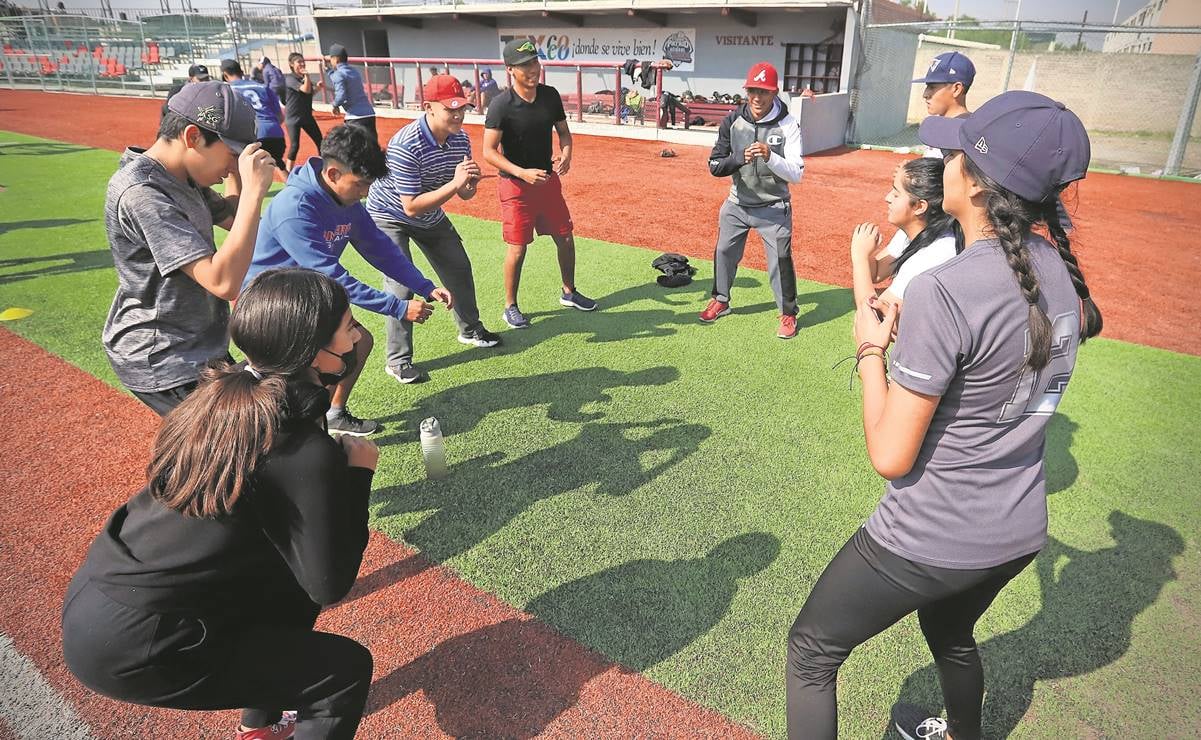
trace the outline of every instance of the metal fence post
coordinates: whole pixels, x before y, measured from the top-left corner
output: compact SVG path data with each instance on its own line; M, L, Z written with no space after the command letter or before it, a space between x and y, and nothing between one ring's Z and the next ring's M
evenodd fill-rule
M188 48L188 56L193 64L195 61L196 57L191 38L190 31L190 25L188 21L188 11L185 7L181 14L184 26L185 36Z
M614 123L619 126L622 123L621 118L621 90L622 70L620 66L615 69L614 108Z
M1004 78L1002 86L1002 92L1008 91L1011 77L1016 55L1017 40L1021 32L1021 21L1015 22L1015 30L1011 37L1011 41L1008 59L1005 70Z
M1195 62L1186 98L1173 139L1165 168L1165 175L1178 175L1182 164L1189 137L1198 105L1198 99L1201 94L1201 52Z
M388 65L393 97L392 104L392 109L398 109L400 106L400 96L396 73L395 66L391 61Z
M93 94L98 95L98 88L96 80L95 58L92 52L90 40L90 35L85 24L84 31L84 42L87 54L87 63Z
M657 120L656 124L658 128L666 128L666 120L662 114L661 105L663 94L663 79L665 71L661 66L656 69L656 95L655 100L656 104ZM644 111L646 106L644 101Z
M576 70L577 113L577 121L582 123L584 119L583 116L584 111L583 100L582 71L581 67L577 65Z
M150 84L150 88L152 97L157 98L157 90L153 79L153 75L148 66L149 62L144 62L142 68L146 71L148 80ZM146 41L143 22L139 19L138 26L143 53L148 55L149 51Z

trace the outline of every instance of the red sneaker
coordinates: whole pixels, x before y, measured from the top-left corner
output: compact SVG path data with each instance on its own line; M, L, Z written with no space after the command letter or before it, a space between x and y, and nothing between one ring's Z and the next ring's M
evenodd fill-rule
M716 299L712 299L704 310L699 315L700 320L705 323L710 323L714 322L719 318L732 312L728 303L720 301Z
M296 712L287 711L283 713L279 721L267 727L244 730L238 730L235 736L236 740L287 740L294 735L296 720Z
M792 315L781 315L779 325L777 336L782 339L789 339L794 338L797 334L797 317Z

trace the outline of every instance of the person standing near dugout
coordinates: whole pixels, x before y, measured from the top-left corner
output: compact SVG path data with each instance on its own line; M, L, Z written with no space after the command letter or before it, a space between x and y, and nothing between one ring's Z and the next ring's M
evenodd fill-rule
M518 307L517 300L521 271L527 248L536 233L551 236L556 245L562 283L559 304L585 311L596 310L596 302L577 291L575 283L575 249L572 220L562 193L561 179L571 168L573 142L560 95L556 89L540 83L542 70L537 49L529 39L520 38L509 41L504 47L503 58L513 81L512 86L491 100L486 117L483 151L485 162L500 171L499 187L504 241L509 245L504 264L505 309L502 317L506 324L515 329L527 328L530 324ZM559 135L560 155L554 158L551 136L552 129Z
M284 79L285 97L285 123L288 133L289 145L284 159L286 172L291 172L298 154L300 143L300 132L303 130L313 142L316 149L320 151L322 132L314 117L312 107L315 90L321 88L325 84L319 79L315 84L306 72L306 64L303 54L293 52L288 56L290 72Z
M470 104L459 82L451 75L434 75L424 85L424 115L395 134L386 148L388 174L372 184L367 203L368 211L382 232L395 242L411 261L410 239L415 242L455 299L452 311L459 330L458 342L471 346L489 348L501 344L501 337L487 330L479 318L472 266L461 237L441 207L453 198L467 200L475 196L480 174L479 165L471 159L471 143L462 129L464 114ZM386 372L401 383L420 382L426 375L413 364L412 321L391 316L386 319L387 347ZM385 274L384 288L403 302L413 298L412 289Z
M786 672L788 737L832 739L837 733L837 673L854 648L915 611L938 670L947 719L909 705L894 706L893 723L904 738L975 740L981 736L984 673L974 636L974 626L1008 582L1029 565L1046 542L1048 525L1045 468L1046 429L1073 373L1079 343L1100 333L1103 324L1058 215L1056 197L1067 185L1085 177L1090 158L1090 140L1079 118L1061 103L1032 92L1012 91L993 98L967 118L928 117L919 127L920 140L945 152L943 206L962 226L968 247L959 255L914 277L904 292L904 314L890 359L885 354L897 325L898 307L870 296L858 305L854 325L857 367L862 382L864 435L874 469L890 482L875 512L838 552L815 584L790 631ZM1045 227L1049 241L1035 231Z
M359 71L348 63L348 53L346 47L335 42L329 48L325 59L333 95L332 105L334 114L343 111L345 123L359 126L369 131L373 138L378 139L375 110L365 89L363 79Z
M723 121L709 159L709 170L714 177L732 177L731 192L719 211L719 232L714 260L714 281L711 300L700 316L701 322L710 323L730 313L731 291L750 229L754 229L763 240L769 277L780 315L777 337L789 340L797 335L797 308L796 282L791 250L793 230L790 185L801 181L804 167L799 123L778 96L778 73L770 63L760 62L749 70L745 84L748 101L730 113Z

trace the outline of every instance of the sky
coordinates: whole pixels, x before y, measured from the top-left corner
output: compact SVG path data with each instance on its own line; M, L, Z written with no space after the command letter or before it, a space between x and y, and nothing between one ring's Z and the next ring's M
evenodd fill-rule
M1109 23L1113 21L1115 7L1120 3L1118 22L1120 23L1146 4L1148 0L1023 0L1021 10L1021 20L1064 21L1079 22L1087 9L1089 23ZM959 13L987 20L1013 19L1017 8L1017 0L959 0ZM956 0L928 0L930 11L941 17L949 18L954 10Z

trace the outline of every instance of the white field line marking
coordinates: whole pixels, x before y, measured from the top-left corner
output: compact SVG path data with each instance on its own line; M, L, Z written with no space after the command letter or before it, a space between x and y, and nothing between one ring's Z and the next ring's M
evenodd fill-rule
M35 664L19 652L8 636L0 634L0 716L17 737L23 740L43 740L50 737L59 740L91 740L89 729L76 714L73 708L45 679Z

